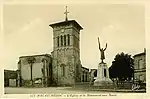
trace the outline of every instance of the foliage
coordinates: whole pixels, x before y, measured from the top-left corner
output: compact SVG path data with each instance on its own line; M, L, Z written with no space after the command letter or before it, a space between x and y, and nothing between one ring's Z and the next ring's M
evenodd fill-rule
M131 55L125 54L122 52L121 54L117 54L115 57L113 62L112 63L111 67L109 69L110 78L117 78L122 81L127 80L131 80L131 79L133 76L134 71L133 66L133 58L132 60Z

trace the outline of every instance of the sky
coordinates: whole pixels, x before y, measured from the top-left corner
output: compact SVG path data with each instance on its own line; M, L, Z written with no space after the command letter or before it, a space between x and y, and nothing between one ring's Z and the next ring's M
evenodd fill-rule
M126 4L96 4L92 5L92 4L85 5L81 4L75 5L71 5L67 4L69 13L68 18L70 20L75 19L83 28L80 34L80 56L81 62L84 67L93 68L97 68L100 61L100 50L99 52L97 37L101 38L100 39L101 45L104 48L107 41L108 46L105 52L106 59L104 60L107 64L109 68L116 54L123 52L132 55L143 52L145 45L145 22L144 24L145 18L145 11L144 6L140 5ZM65 19L64 10L65 12L65 5L3 5L3 24L4 32L3 36L4 42L4 69L17 69L17 63L20 56L28 55L43 54L49 53L50 54L53 49L53 29L48 25L57 22L64 21Z

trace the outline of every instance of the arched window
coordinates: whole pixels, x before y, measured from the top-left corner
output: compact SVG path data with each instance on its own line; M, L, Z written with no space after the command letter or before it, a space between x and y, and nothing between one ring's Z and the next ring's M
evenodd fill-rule
M57 45L59 48L59 37L58 35L57 41Z
M61 36L61 46L63 46L63 36Z
M64 35L64 44L66 47L66 35Z
M65 65L63 64L61 64L61 75L64 76L65 76Z
M106 77L106 69L104 69L104 77Z
M70 35L69 34L67 35L68 39L68 45L70 45Z
M62 75L65 76L65 67L63 65L62 69L63 67Z

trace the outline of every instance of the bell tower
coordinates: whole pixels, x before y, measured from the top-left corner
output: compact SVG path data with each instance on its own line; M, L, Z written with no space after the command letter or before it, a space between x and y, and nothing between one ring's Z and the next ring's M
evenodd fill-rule
M53 29L53 50L52 54L53 58L53 77L55 82L59 85L72 85L76 83L74 82L80 82L81 72L80 54L80 30L84 29L74 20L68 20L68 13L67 8L66 6L66 11L64 12L65 16L65 21L60 22L48 25L51 26Z

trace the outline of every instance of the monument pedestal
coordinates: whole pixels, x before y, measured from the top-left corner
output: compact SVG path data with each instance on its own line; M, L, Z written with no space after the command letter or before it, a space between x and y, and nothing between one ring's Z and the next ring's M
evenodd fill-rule
M94 82L94 86L112 86L113 84L112 80L109 78L109 73L108 68L106 63L101 62L100 64L99 62L97 73L97 77L95 81Z

